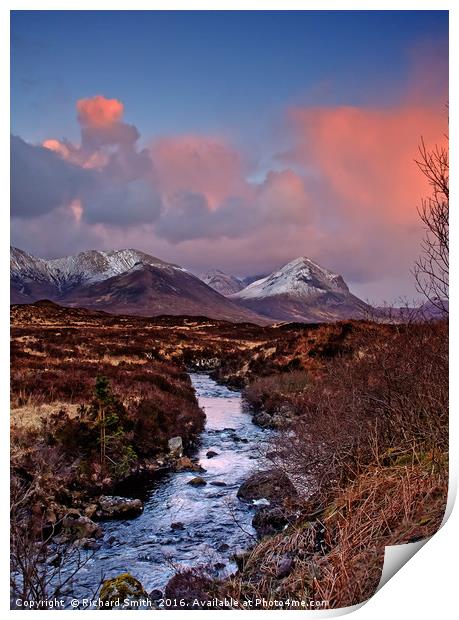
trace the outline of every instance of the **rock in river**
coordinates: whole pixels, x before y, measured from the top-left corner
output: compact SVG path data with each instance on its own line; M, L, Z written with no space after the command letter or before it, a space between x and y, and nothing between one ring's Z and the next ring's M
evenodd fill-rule
M176 461L174 465L175 471L189 471L202 472L206 470L198 463L192 461L189 457L183 456Z
M237 497L242 500L249 502L263 498L268 500L274 504L281 504L283 500L297 495L296 489L286 474L277 468L268 470L257 472L248 478L240 487L237 493Z
M171 529L174 530L181 530L185 529L185 526L183 522L175 522L171 523Z
M100 519L124 519L137 517L143 512L143 505L140 499L134 499L117 496L100 496L98 503L98 508L95 514Z
M103 531L99 526L86 516L67 515L63 520L62 524L64 529L68 531L71 536L75 539L80 539L99 538L103 535Z
M99 607L102 609L115 609L125 606L125 601L139 601L143 599L147 599L148 596L141 583L129 573L124 573L114 578L110 579L103 582L100 593L100 600Z
M192 486L198 487L200 486L204 486L208 483L202 478L203 477L197 476L188 481L188 484Z

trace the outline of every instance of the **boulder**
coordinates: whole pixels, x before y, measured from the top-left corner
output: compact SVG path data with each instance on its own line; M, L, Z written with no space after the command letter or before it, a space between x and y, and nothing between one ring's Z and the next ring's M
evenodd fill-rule
M179 458L183 456L183 442L181 436L175 436L168 440L168 446L170 455L175 458Z
M98 505L94 503L91 503L85 507L84 512L85 516L91 518L96 514L98 507Z
M255 412L252 419L254 423L255 424L261 427L266 428L272 428L272 416L271 416L267 413L263 411L259 411L261 412Z
M100 496L98 503L98 507L95 516L100 519L125 519L134 518L140 515L143 510L143 505L140 499L134 499L117 496Z
M175 471L188 471L201 472L205 471L203 467L197 463L193 462L189 457L183 456L176 461L174 465Z
M164 598L171 601L169 609L180 608L188 608L197 609L208 608L205 602L214 599L215 582L209 576L199 569L190 568L178 572L170 579L165 588Z
M94 539L92 538L80 538L75 542L75 546L85 549L90 550L96 550L100 549L101 545L102 544L98 542Z
M103 536L103 529L86 516L81 516L77 517L73 515L69 515L63 518L62 527L67 530L72 538L79 539L99 538Z
M114 608L125 607L125 601L137 601L149 598L141 583L129 573L123 573L116 577L104 581L101 588L99 607L102 609L110 609Z
M185 526L183 522L173 522L170 527L171 527L172 530L181 530L185 529Z
M196 487L204 486L208 483L202 478L203 477L197 476L188 481L188 484Z
M288 523L289 522L283 510L278 506L271 508L264 507L257 511L254 516L252 521L252 525L256 532L259 538L263 538L264 536L273 535L283 530Z
M209 450L208 452L207 450L206 457L209 459L214 458L212 457L218 456L218 453L212 450Z
M244 569L245 563L250 553L246 552L238 552L240 553L235 553L232 557L237 566L238 570L243 571Z
M210 484L214 486L221 487L225 487L228 485L223 481L218 480L214 481L211 481Z
M284 472L278 469L268 470L257 472L248 478L240 487L237 493L237 497L243 501L250 502L254 500L267 499L273 504L279 504L288 498L297 496L297 491L288 477Z

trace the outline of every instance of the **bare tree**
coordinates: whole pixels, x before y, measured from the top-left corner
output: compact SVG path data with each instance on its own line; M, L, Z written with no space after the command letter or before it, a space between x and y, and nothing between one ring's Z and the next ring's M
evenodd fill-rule
M71 544L52 544L54 536L65 520L61 518L45 535L42 521L34 524L31 515L30 504L34 501L39 483L36 478L28 484L13 475L11 483L10 534L10 586L11 608L15 610L20 600L22 606L25 601L39 603L61 597L66 588L72 585L73 580L79 572L94 557L94 552L82 553L79 547ZM97 583L92 594L94 599L103 580L101 576L101 581Z
M422 200L421 205L418 210L421 219L425 227L425 232L422 244L422 254L415 264L414 273L416 279L418 291L424 295L431 304L443 314L448 315L449 285L449 163L448 146L435 146L432 150L428 150L422 138L419 148L420 157L416 162L419 168L430 184L432 191L430 196Z

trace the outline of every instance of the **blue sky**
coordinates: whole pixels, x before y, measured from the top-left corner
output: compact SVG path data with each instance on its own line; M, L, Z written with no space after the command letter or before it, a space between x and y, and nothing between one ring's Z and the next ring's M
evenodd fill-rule
M410 68L410 54L418 45L429 45L440 53L446 53L448 21L446 12L407 11L325 12L321 11L291 12L239 12L17 11L12 14L12 131L35 142L52 133L74 139L78 130L70 109L77 99L100 93L123 100L129 118L134 120L142 135L189 131L235 132L241 136L262 131L284 106L296 104L343 104L358 105L376 101L384 105L398 100L404 88Z

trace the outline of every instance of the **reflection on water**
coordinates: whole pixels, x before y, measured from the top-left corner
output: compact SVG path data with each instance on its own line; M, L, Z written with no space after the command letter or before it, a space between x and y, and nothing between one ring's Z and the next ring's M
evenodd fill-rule
M103 524L105 533L102 546L81 571L67 593L81 598L91 592L102 576L108 578L127 571L140 580L147 591L158 588L162 590L170 577L179 566L211 565L220 577L236 569L230 557L236 552L248 546L254 533L251 524L254 509L238 501L236 491L252 469L259 466L264 444L270 433L254 425L248 414L242 411L240 394L218 384L204 374L190 374L200 405L206 413L206 428L202 435L198 453L200 464L207 470L201 474L208 485L196 488L186 483L197 474L191 472L169 473L142 492L145 505L143 514L134 520L108 521ZM178 522L183 524L183 529L172 529L171 525ZM206 453L211 450L218 454L208 459Z

